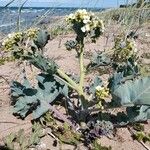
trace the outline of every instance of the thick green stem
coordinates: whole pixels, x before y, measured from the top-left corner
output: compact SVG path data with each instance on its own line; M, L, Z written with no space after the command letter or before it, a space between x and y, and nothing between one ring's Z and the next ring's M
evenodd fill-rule
M75 83L76 82L72 80L69 76L65 74L62 70L58 69L57 72L64 82L65 83L70 87L78 92L82 105L83 109L87 108L86 107L87 102L86 101L86 97L84 91L83 90L83 86L82 88L79 84Z
M55 77L63 82L71 88L74 89L74 87L69 83L57 75L54 75Z
M79 84L78 84L74 81L60 69L57 70L58 75L62 78L64 78L61 80L64 80L67 85L78 92L79 96L80 99L82 104L82 108L85 109L87 108L87 101L86 97L87 98L83 90L84 82L84 78L85 74L84 69L84 63L83 59L84 51L84 45L82 41L80 45L81 46L80 49L79 57L80 73L80 79Z
M69 85L71 85L73 89L78 90L79 89L77 83L74 81L60 69L57 69L57 73L60 74L58 75L67 81Z
M83 55L84 53L83 48L83 44L81 47L81 51L79 57L80 71L80 80L79 84L82 89L83 89L84 79L84 68Z
M79 95L82 105L83 109L86 109L87 107L87 99L85 98L87 98L83 90L84 82L84 78L85 74L84 69L84 57L83 59L84 53L84 43L83 40L80 44L80 49L79 58L80 72L80 80L79 85L80 91Z

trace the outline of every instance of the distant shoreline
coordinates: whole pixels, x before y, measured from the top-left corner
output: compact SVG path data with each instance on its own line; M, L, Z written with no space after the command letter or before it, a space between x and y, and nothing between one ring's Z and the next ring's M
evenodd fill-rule
M95 10L105 10L110 8L106 8L92 7L24 7L21 9L69 9L73 10L80 9ZM19 8L20 7L8 7L0 6L0 9L14 9L15 10Z
M40 22L41 23L38 23L39 26L44 25L50 24L54 22L54 21L57 16L61 16L61 17L69 14L81 8L73 7L23 7L21 13L20 22L21 20L21 27L23 28L27 28L33 25L34 23L34 21L38 20L39 17L45 14L46 14ZM0 7L0 16L1 14L0 23L0 32L7 33L14 32L14 31L16 28L18 16L18 7ZM101 8L83 8L86 9L89 11L97 12L101 12L107 9Z

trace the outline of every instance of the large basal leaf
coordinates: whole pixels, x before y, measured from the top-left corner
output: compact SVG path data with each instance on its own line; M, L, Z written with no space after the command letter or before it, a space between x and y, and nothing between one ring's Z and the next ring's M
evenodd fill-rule
M132 80L127 81L123 84L121 84L114 90L113 95L118 99L120 104L124 106L128 106L141 105L150 105L150 77L144 77L146 78L137 79L132 81Z
M68 96L68 87L63 83L58 80L55 79L55 77L49 74L39 74L37 77L38 83L38 87L36 88L32 88L29 84L28 80L25 77L25 80L23 84L21 84L17 82L13 82L11 86L11 94L14 106L14 113L19 115L23 118L25 118L27 115L28 114L33 112L33 117L34 119L38 118L49 110L49 103L51 103L61 94L67 96Z
M46 30L40 30L37 35L36 39L34 39L34 42L37 47L41 49L47 44L49 39L50 39L50 36Z

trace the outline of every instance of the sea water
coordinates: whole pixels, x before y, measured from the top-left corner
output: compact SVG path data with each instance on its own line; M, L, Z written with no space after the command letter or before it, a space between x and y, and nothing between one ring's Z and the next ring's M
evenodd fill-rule
M67 7L69 8L61 7L55 7L51 8L41 7L26 7L22 8L21 13L19 13L19 8L15 7L3 8L5 7L0 7L0 32L7 33L13 32L18 30L18 25L21 29L25 29L30 27L31 26L45 24L50 24L55 16L64 16L74 11L79 8L73 8ZM103 9L99 8L90 8L90 10L95 11L100 11ZM38 24L35 23L39 22L38 23ZM39 21L40 19L40 23ZM19 25L20 23L20 27Z

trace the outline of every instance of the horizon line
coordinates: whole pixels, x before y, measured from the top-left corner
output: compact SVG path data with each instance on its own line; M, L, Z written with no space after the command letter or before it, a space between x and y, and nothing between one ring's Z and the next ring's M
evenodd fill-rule
M85 9L83 8L97 9L103 9L116 8L114 7L98 7L94 6L96 7L92 7L86 6L88 7L84 7L78 6L80 7L74 6L76 7L70 6L25 6L21 8L72 8L74 9L78 8L82 8ZM19 6L10 6L6 7L4 6L0 6L0 8L20 8Z

